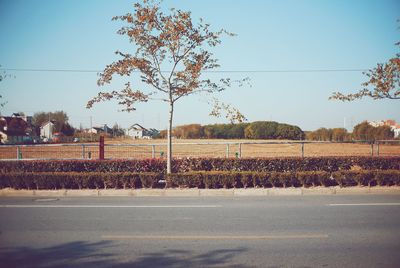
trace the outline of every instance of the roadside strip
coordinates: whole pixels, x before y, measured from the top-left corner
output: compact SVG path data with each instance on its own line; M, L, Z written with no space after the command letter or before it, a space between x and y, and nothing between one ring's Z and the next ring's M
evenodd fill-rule
M400 186L381 187L378 186L374 187L347 187L343 188L337 187L324 187L302 188L255 188L219 189L199 189L195 188L183 189L116 189L98 190L92 189L78 190L74 189L52 190L16 190L8 188L4 189L0 189L0 197L88 197L109 197L113 196L138 197L222 197L238 197L247 196L251 197L258 196L302 196L325 195L357 195L380 194L400 195Z

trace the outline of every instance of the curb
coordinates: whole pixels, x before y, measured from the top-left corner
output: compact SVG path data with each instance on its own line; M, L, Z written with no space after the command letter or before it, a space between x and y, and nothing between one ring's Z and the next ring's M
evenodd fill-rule
M400 186L382 187L349 187L345 188L335 187L296 188L274 188L220 189L199 189L195 188L191 189L110 189L94 190L90 189L84 190L65 190L17 190L8 188L4 189L0 189L0 197L249 197L272 196L304 196L327 195L362 195L381 194L400 195Z

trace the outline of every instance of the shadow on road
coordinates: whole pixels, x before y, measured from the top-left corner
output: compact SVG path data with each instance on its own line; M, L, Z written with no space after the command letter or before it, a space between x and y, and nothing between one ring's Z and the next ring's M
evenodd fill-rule
M117 250L118 245L110 241L90 242L77 241L63 244L51 247L39 248L24 247L12 248L0 248L0 267L53 267L57 268L66 267L115 267L119 268L138 267L209 267L217 266L220 267L249 267L245 265L236 264L232 260L234 257L237 261L238 254L248 251L244 248L214 250L205 253L199 254L189 250L175 250L169 249L142 254L138 256L131 255L129 256L113 253Z

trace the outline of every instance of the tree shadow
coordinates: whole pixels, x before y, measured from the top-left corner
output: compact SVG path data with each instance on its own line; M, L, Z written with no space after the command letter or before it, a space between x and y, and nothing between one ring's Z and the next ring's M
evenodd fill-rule
M56 268L67 267L115 267L119 268L138 267L204 267L250 267L242 264L236 264L232 261L239 255L247 251L245 248L227 249L222 249L214 250L199 254L190 250L181 250L169 249L142 254L139 256L118 254L118 245L110 241L89 242L79 241L61 244L56 246L40 248L24 247L12 248L0 247L0 267L52 267Z
M113 255L106 253L99 253L98 249L109 246L110 242L108 241L92 242L94 243L79 241L66 243L55 246L43 248L22 247L14 248L0 248L0 267L56 267L77 267L86 265L91 266L104 267L105 262Z
M245 247L235 249L225 249L209 251L203 254L194 255L192 251L186 250L166 250L161 252L157 252L145 254L134 261L125 264L117 265L118 268L139 267L172 267L176 268L197 267L241 267L239 268L251 267L241 264L235 264L231 262L234 257L246 251Z

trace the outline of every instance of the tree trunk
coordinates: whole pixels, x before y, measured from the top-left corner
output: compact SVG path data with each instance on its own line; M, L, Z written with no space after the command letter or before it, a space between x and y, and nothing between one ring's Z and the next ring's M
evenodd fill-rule
M167 174L171 174L171 170L172 154L172 124L173 118L174 104L171 100L170 104L168 124L167 137Z

